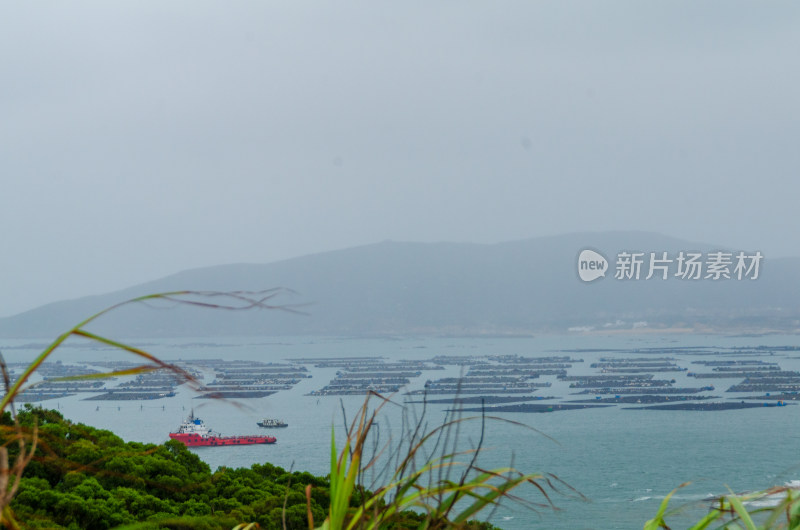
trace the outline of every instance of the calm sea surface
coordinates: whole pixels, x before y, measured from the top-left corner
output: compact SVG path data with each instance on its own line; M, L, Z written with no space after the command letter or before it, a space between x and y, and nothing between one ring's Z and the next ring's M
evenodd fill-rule
M684 482L692 481L676 495L672 505L696 516L707 509L702 500L711 494L759 489L800 479L800 407L762 408L716 412L627 410L617 407L538 414L505 413L497 415L532 426L549 437L511 424L490 421L486 430L485 452L479 462L484 467L513 466L525 472L551 472L583 494L588 501L553 493L551 498L559 511L543 508L536 513L509 502L495 511L491 521L504 528L594 529L639 528L654 514L665 495ZM112 402L82 401L80 396L44 402L44 406L58 407L69 419L112 430L126 440L163 443L192 408L212 428L225 434L260 433L255 422L263 417L282 418L291 426L270 433L279 437L276 445L192 449L214 468L220 466L239 467L264 462L321 475L328 474L330 429L343 430L340 398L305 396L328 383L337 370L308 368L313 377L272 396L233 403L194 399L190 390L180 390L177 397L145 402ZM329 339L296 337L141 340L131 341L166 360L214 358L277 362L303 357L380 356L390 359L424 359L439 355L517 354L527 356L554 355L556 350L587 348L618 349L690 346L798 346L797 336L731 337L709 336L633 336L611 335L514 339L446 339L408 338L393 340ZM134 360L127 354L102 348L70 347L59 350L53 360ZM717 391L707 393L726 399L733 396L723 390L740 379L697 380L680 373L666 373L655 378L677 378L676 386L716 385ZM24 341L3 341L0 346L8 362L28 362L40 350ZM632 353L570 353L565 355L585 359L570 370L570 374L597 373L588 366L602 356L632 357ZM387 407L380 421L382 438L397 434L401 428L400 407ZM800 370L800 352L779 352L769 357L741 357L779 362L783 370ZM568 399L584 399L552 376L539 379L554 385L537 393ZM480 421L463 425L460 436L464 448L477 442L480 432ZM711 371L689 363L711 357L670 354L682 368ZM459 374L454 366L446 372L426 372L411 385L419 389L426 379ZM434 405L426 410L431 426L444 419L446 406ZM545 501L534 487L523 487L517 494L531 502ZM349 418L363 402L362 397L342 397ZM687 527L691 517L679 514L672 518L674 528Z

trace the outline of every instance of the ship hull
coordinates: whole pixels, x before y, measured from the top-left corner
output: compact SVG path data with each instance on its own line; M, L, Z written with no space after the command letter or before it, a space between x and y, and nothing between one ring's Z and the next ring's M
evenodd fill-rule
M170 438L181 442L188 447L209 446L235 446L259 444L273 444L277 441L275 437L267 436L236 436L226 437L211 435L204 436L197 434L175 433L169 433Z

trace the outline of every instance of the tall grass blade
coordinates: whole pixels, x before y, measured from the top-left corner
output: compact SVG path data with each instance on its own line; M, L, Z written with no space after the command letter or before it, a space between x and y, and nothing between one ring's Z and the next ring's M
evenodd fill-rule
M650 530L669 529L664 519L671 497L680 489L688 485L690 483L684 483L673 490L664 498L654 518L647 521L644 525L644 530Z
M750 515L740 499L735 495L731 495L727 496L727 499L739 517L742 522L748 530L758 530Z

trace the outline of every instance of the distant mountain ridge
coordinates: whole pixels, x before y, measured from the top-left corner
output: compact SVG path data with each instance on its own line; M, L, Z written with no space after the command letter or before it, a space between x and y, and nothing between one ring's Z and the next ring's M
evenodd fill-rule
M262 335L352 335L359 336L415 334L448 335L522 335L546 332L565 332L571 328L630 329L636 321L650 329L672 328L797 331L800 327L800 283L796 279L800 258L763 259L758 280L614 280L613 260L620 250L649 252L710 251L721 248L645 232L601 232L544 237L494 244L385 242L262 264L235 264L193 269L111 293L53 303L0 320L0 338L54 337L94 312L119 302L148 293L178 290L227 291L285 287L299 294L280 297L275 303L305 304L306 315L260 310L234 312L183 307L156 309L141 305L124 307L101 318L91 328L119 337ZM584 248L598 249L608 258L611 269L606 277L587 284L577 279L577 255Z

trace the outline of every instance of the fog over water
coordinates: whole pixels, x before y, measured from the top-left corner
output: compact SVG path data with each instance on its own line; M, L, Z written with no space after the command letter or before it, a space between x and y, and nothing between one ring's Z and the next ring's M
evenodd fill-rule
M797 99L800 6L793 2L673 2L658 4L631 2L444 2L311 4L294 2L139 2L127 4L81 1L67 3L6 3L0 10L0 252L0 316L14 314L52 301L118 289L194 267L235 262L263 262L386 240L495 242L567 232L640 229L734 248L757 249L773 257L799 255L795 215L798 191L800 107Z

